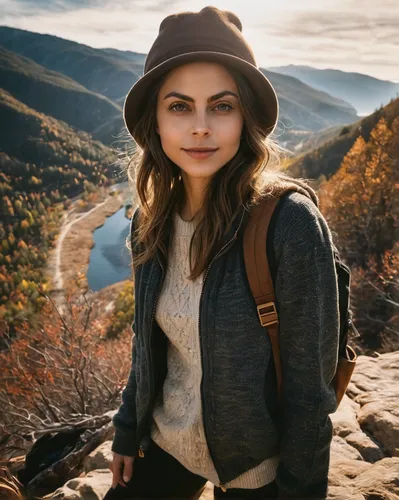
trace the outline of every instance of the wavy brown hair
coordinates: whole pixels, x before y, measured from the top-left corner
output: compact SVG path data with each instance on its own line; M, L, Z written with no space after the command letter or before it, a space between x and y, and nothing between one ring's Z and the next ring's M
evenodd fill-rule
M216 251L219 242L228 232L235 217L244 205L247 209L264 194L273 195L273 191L282 179L291 180L293 178L279 170L282 154L286 150L280 146L269 135L265 138L259 127L260 119L256 97L244 75L226 66L236 83L244 117L243 137L236 155L214 174L207 186L202 207L195 216L196 226L190 245L191 279L198 277L208 265ZM134 236L135 244L144 250L134 255L134 268L154 257L158 249L167 258L167 249L165 243L168 235L173 229L171 223L173 212L181 210L185 201L185 190L179 167L167 157L163 150L159 136L156 130L156 110L158 93L166 77L166 73L153 85L144 102L140 119L136 126L135 131L144 147L138 147L122 168L127 174L135 202L140 207ZM131 242L127 242L127 247L131 250Z

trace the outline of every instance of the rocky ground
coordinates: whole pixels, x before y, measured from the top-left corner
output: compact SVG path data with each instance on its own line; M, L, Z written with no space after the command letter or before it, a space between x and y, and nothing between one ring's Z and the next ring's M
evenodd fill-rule
M357 364L346 394L337 411L331 415L334 425L334 436L331 448L331 461L329 479L329 500L393 500L399 497L399 351L384 354L377 357L359 356ZM108 467L112 459L111 441L106 441L85 458L84 471L80 477L69 480L64 486L44 498L55 500L101 500L112 483L112 475ZM213 499L213 486L209 481L200 500Z

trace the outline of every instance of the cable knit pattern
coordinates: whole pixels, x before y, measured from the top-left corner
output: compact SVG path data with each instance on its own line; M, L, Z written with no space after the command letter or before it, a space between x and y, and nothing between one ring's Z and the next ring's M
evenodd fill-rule
M168 266L163 287L157 303L155 319L168 338L168 371L162 390L159 394L154 409L151 430L151 437L159 446L173 456L189 470L208 479L219 487L220 482L207 446L203 423L200 387L202 376L200 342L198 328L199 305L203 281L203 274L194 281L188 280L189 270L189 249L191 238L195 228L195 222L184 221L176 212L174 220L175 232L169 251ZM227 488L241 488L252 489L262 487L275 479L278 462L278 455L268 459L224 485Z

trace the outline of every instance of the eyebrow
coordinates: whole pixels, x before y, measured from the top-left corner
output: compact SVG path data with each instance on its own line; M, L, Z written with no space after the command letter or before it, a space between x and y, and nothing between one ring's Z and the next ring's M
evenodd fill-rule
M208 98L207 101L208 102L214 101L226 95L230 95L235 97L238 98L237 94L233 92L228 90L224 90ZM177 97L184 100L192 102L195 102L193 98L189 96L176 92L169 92L164 98L164 100L170 97Z

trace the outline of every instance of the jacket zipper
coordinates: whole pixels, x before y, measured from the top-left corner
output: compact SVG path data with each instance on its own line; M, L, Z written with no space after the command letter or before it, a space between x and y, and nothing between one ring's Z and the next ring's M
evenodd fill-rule
M201 306L203 291L207 275L213 263L237 237L239 229L240 229L245 212L244 211L239 225L233 236L219 251L214 257L211 261L206 270L204 275L200 297L199 301L199 305L198 326L199 338L201 339L200 328ZM220 477L219 471L217 469L215 459L210 447L207 435L206 426L206 421L204 415L204 408L205 408L202 388L203 380L202 376L200 389L202 402L201 406L202 416L203 420L206 439L211 457L215 466L219 479ZM227 492L224 483L220 482L219 486L223 492ZM203 361L201 347L201 340L200 342L200 352L202 371L203 369Z
M160 263L162 269L162 273L161 282L158 288L156 296L154 300L151 321L151 325L149 339L149 345L150 375L151 387L150 392L151 396L154 389L153 371L153 367L151 349L151 341L153 329L154 320L156 308L157 300L162 288L164 280L165 274L165 270L162 264ZM141 429L140 430L140 434L138 431L139 441L139 447L138 454L140 458L144 458L146 447L145 449L141 443L142 436L140 435ZM151 415L151 409L150 409L147 416L144 419L142 428L144 428Z

